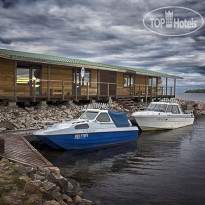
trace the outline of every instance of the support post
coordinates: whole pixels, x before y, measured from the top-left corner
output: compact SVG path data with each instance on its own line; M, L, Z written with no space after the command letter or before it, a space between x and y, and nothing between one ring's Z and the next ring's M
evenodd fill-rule
M148 83L147 82L148 80L146 76L145 81L145 97L146 105L147 107L147 103L148 93Z
M64 81L62 79L62 101L64 101Z
M139 84L139 88L138 95L139 99L141 99L141 91L140 86Z
M166 98L168 94L168 78L166 78Z
M153 86L151 84L151 99L152 101L153 93Z
M87 82L87 100L89 100L89 82Z
M158 85L159 81L158 83L159 79L157 77L156 82L156 98L158 102L158 89L159 89Z
M97 100L99 100L100 94L100 70L97 70Z
M50 65L47 65L47 100L50 101Z
M132 90L133 94L132 92L133 96L133 100L134 99L135 93L135 75L133 75L133 92Z
M36 81L34 79L33 84L33 101L36 102Z
M18 62L14 61L14 100L17 101L17 63Z
M174 98L176 95L176 79L174 79Z
M77 102L77 68L75 68L75 99Z
M109 98L109 82L107 85L107 95Z

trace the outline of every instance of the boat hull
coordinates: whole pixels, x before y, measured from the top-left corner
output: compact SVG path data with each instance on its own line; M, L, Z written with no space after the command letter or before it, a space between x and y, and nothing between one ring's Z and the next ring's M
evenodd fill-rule
M46 139L54 144L58 147L60 147L67 150L76 149L85 149L97 147L110 145L124 142L129 141L136 140L138 135L138 130L132 130L130 131L125 131L105 132L85 133L72 134L56 135L49 135L39 136L42 138Z
M192 125L194 121L194 117L176 117L166 116L168 117L162 116L164 117L156 116L151 117L141 116L133 116L142 131L157 130L170 129L174 129L187 126Z

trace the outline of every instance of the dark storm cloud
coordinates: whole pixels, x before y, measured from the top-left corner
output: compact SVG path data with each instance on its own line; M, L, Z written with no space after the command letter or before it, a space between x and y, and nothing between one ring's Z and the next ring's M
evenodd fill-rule
M84 59L93 61L153 70L182 76L185 79L178 82L179 87L183 88L198 86L205 87L204 79L205 71L205 27L192 34L181 37L173 37L161 36L152 33L145 28L142 22L144 16L153 9L166 6L170 6L170 0L165 0L161 2L157 0L117 0L91 0L87 1L83 0L15 0L0 0L0 47L19 50L43 53ZM201 0L172 0L171 5L187 7L195 10L205 17L205 2ZM184 16L189 15L185 11Z

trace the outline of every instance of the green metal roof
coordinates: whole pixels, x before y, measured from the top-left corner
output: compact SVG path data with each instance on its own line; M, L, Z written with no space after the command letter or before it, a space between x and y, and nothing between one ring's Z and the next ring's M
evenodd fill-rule
M92 62L84 60L74 59L73 58L61 57L49 55L34 53L18 51L13 50L3 49L0 48L0 54L8 55L12 58L19 57L23 59L29 60L34 60L38 62L47 61L51 62L53 64L63 63L66 64L74 64L86 66L92 66L96 67L100 69L101 68L116 69L120 70L133 71L143 75L150 75L164 77L172 78L176 78L181 79L181 77L153 71L149 70L140 69L123 66L119 66L115 65Z

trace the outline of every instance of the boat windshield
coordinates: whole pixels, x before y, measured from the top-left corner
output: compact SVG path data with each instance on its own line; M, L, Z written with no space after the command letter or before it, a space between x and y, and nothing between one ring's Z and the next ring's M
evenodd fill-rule
M165 112L167 108L167 104L157 104L151 103L147 108L147 110L151 111L164 112Z
M94 112L88 111L86 112L84 112L80 117L80 119L87 119L92 120L97 116L98 112Z

